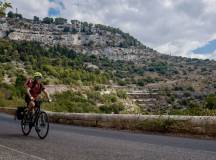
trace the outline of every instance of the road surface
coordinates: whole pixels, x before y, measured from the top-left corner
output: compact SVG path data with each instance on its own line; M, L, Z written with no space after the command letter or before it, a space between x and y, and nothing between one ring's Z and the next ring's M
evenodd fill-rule
M62 125L51 124L49 135L45 140L39 140L34 130L33 131L30 136L26 137L22 135L19 122L13 120L13 117L6 115L0 113L0 160L54 160L216 160L216 140L203 140L156 135L144 134L139 134L95 128L81 127Z

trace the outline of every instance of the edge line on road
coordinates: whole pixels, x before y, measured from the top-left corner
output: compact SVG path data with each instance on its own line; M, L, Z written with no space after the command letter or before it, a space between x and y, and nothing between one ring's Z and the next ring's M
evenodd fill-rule
M40 160L46 160L46 159L33 155L20 151L6 146L0 144L0 147L4 148L11 151L16 152L20 154L26 155L27 156L31 156L29 157L34 158Z

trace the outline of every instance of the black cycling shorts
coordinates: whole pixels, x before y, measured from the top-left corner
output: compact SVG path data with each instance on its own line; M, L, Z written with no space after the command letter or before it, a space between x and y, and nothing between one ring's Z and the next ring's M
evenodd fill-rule
M26 104L27 102L27 107L31 101L31 97L30 99L29 95L26 94L25 99ZM40 106L40 102L38 100L34 100L35 104L35 107L39 107Z

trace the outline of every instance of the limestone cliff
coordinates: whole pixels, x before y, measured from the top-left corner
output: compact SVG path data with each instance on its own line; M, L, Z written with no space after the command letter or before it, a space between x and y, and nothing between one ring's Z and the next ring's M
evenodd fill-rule
M48 46L59 45L74 49L82 53L89 54L102 54L107 56L108 58L116 60L138 60L143 57L156 54L158 53L152 49L145 46L128 34L124 33L118 29L113 28L101 25L96 25L90 24L77 21L71 21L71 24L66 23L62 24L47 24L40 21L35 22L35 21L27 19L5 18L0 18L0 38L7 38L11 40L32 41L40 42L43 45Z

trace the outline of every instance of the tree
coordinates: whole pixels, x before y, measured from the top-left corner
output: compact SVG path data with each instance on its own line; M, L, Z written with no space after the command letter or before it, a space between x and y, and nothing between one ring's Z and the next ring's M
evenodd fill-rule
M53 18L47 17L43 18L43 21L41 22L48 24L50 24L54 22Z
M74 27L71 31L71 34L75 34L78 33L78 32Z
M12 11L9 11L7 15L9 18L18 18L22 19L22 17L23 19L22 14L13 13Z
M59 25L67 23L67 19L66 19L59 17L60 18L55 18L55 24Z
M12 8L12 6L10 2L0 2L0 17L4 17L6 14L5 15L6 9L11 8Z
M7 15L9 18L15 18L17 16L11 11L9 11Z
M35 16L34 15L33 21L36 22L40 21L39 17Z
M71 20L71 24L76 24L81 23L77 20Z
M66 26L66 28L65 26L63 32L69 32L70 30L70 28Z

